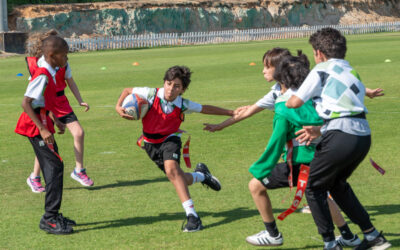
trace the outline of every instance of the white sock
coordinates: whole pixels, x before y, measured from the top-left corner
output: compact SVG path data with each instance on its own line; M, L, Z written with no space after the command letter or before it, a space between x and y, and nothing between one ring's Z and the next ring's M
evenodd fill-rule
M192 172L193 181L192 185L193 184L197 182L203 182L205 178L203 173L199 172Z
M373 230L372 231L368 233L364 233L364 237L369 241L371 241L375 239L375 238L379 236L379 232L375 229Z
M199 217L198 216L194 208L194 204L192 200L193 199L190 199L182 203L183 208L185 209L186 215L187 217L189 214L193 214L195 217Z
M78 169L76 166L74 170L76 173L80 173L81 172L83 168Z

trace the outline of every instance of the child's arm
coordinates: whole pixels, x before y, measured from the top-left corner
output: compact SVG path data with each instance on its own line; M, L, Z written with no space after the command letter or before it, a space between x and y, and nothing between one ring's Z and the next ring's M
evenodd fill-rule
M66 81L69 87L74 95L80 106L84 106L85 108L85 112L87 112L90 108L88 104L83 101L78 88L77 85L72 77L71 78L67 78Z
M212 124L204 123L205 127L202 129L212 132L218 131L223 129L249 117L265 109L259 107L255 104L254 104L244 109L242 109L239 113L228 119L219 124Z
M202 105L202 109L200 113L207 114L218 115L222 115L231 116L235 113L234 112L233 110L229 110L222 108L210 105Z
M372 98L382 96L384 95L383 91L384 90L380 88L372 89L366 88L366 96L367 96L372 99Z
M54 143L54 138L52 133L45 127L37 116L32 108L31 104L33 100L32 98L26 96L25 95L21 105L23 109L35 124L38 128L41 136L46 144L49 143Z
M291 108L297 108L301 107L304 103L300 98L294 95L292 95L286 103L286 107Z
M124 100L128 95L132 94L132 88L125 88L122 92L118 100L115 108L117 112L121 117L129 120L133 120L133 117L125 113L125 109L122 106L122 104Z
M321 126L303 126L303 129L300 130L295 133L297 135L296 140L300 143L306 142L306 145L309 146L313 140L321 136L321 131L320 133Z

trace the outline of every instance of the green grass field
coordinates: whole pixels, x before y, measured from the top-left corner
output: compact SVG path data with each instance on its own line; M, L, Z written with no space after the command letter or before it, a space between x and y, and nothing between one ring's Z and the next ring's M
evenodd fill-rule
M33 167L34 153L27 139L14 133L15 124L22 110L20 105L26 88L28 75L23 56L0 58L0 249L174 249L249 249L254 248L245 242L245 237L263 230L263 225L247 188L247 184L251 177L247 169L263 152L272 129L272 112L264 111L221 132L209 133L202 130L204 122L221 122L225 117L190 114L181 127L192 134L191 153L192 163L205 162L222 183L222 190L218 193L207 189L197 184L189 188L196 207L206 229L197 233L181 233L181 225L185 215L173 187L144 152L134 144L141 133L141 122L122 120L113 109L122 88L137 86L161 87L164 70L173 65L188 65L194 73L191 84L184 97L202 104L208 104L231 108L254 103L269 91L271 84L263 80L261 59L266 50L277 46L289 48L293 53L297 49L302 49L312 61L312 50L306 39L294 39L232 44L77 53L68 55L73 74L84 100L91 105L91 111L84 113L68 89L67 95L86 133L85 144L85 165L96 186L85 189L69 177L74 165L73 142L70 133L55 136L65 163L65 171L62 213L78 222L73 235L57 236L46 234L37 227L43 211L45 194L33 194L25 182ZM369 111L368 118L372 131L373 143L367 158L371 157L387 171L384 176L380 175L366 159L349 180L359 198L370 214L374 225L385 234L395 249L400 249L400 169L399 144L400 138L400 49L400 33L383 33L374 35L349 36L347 59L358 72L367 87L385 89L385 96L374 100L366 99L366 105ZM323 245L310 214L294 213L284 221L278 221L278 226L285 239L284 245L276 249L321 249ZM275 216L289 207L294 193L282 204L282 199L288 196L289 189L270 191ZM352 230L360 235L358 226L350 224ZM141 66L131 66L136 60ZM249 62L255 62L257 66L249 66ZM16 77L17 73L23 73L24 77Z

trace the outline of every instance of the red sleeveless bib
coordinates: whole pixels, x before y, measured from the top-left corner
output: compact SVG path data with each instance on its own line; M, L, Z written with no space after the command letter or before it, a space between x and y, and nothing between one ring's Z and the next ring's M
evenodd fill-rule
M66 71L66 67L63 67L58 69L55 76L56 82L56 90L57 94L56 98L52 112L58 118L66 115L72 112L73 112L68 100L64 93L64 89L66 88L65 75ZM28 65L28 70L32 76L34 75L36 70L39 68L37 64L38 58L34 57L26 57L27 67Z
M153 103L151 107L147 113L142 119L143 129L143 134L144 138L147 142L154 143L160 143L164 141L168 136L174 133L178 132L180 126L183 120L183 113L181 112L181 108L175 107L173 111L169 114L165 114L162 109L161 104L161 99L157 96L159 89L157 89Z
M32 77L31 81L38 77L40 75L46 75L48 79L48 82L45 88L44 93L45 105L44 109L48 111L52 111L55 102L56 96L56 89L54 81L51 75L46 68L37 68L34 73ZM34 122L30 118L27 113L23 112L20 117L17 123L15 130L16 133L29 137L34 137L40 134L39 130ZM53 122L47 114L46 120L47 122L47 128L51 133L55 133ZM39 111L37 115L40 121L41 120Z

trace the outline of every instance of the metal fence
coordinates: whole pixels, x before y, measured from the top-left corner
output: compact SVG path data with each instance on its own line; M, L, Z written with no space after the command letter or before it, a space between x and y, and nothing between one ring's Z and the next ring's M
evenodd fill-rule
M99 50L152 47L167 46L179 46L188 45L207 44L226 43L243 42L259 40L286 39L307 37L319 29L326 27L336 28L346 35L355 34L361 34L383 32L400 32L400 22L388 22L386 23L378 23L347 25L328 25L314 26L292 27L271 28L240 30L228 30L222 31L200 32L171 33L147 34L89 38L70 38L66 39L70 47L71 51Z

